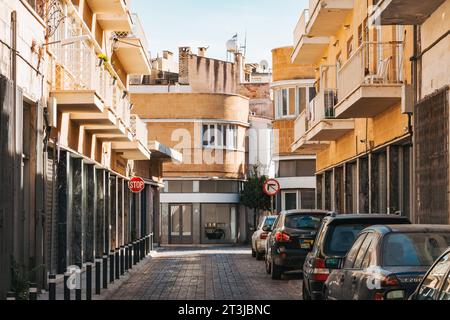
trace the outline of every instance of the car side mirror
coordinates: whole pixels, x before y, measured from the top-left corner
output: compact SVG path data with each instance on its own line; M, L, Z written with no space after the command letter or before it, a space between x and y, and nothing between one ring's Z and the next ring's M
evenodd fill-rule
M385 300L405 300L406 298L406 291L404 290L392 290L394 291L390 291L385 294Z
M268 226L265 226L265 228L264 226L262 230L265 232L271 232L272 230L272 228Z
M344 258L327 258L325 261L325 267L328 269L342 269L343 265Z

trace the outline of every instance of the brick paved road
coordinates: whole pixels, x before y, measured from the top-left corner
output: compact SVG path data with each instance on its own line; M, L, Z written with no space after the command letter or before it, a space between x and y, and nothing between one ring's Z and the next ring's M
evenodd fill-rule
M216 300L301 300L301 281L298 275L287 275L283 281L273 281L265 272L264 263L251 257L251 251L247 248L165 248L153 254L151 259L142 263L138 272L132 274L120 287L106 297L113 300Z

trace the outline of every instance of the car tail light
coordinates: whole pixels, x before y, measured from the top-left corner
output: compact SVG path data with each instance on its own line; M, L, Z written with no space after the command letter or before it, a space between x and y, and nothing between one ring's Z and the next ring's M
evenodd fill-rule
M375 293L374 298L374 300L379 301L384 300L384 295L381 293Z
M278 242L290 242L291 240L290 236L287 234L283 232L278 231L275 235L275 240Z
M324 259L316 258L314 262L314 267L312 277L313 280L322 282L326 282L328 278L330 272L329 271L326 267Z
M268 236L268 233L263 233L260 235L260 239L262 240L266 240Z
M394 275L391 275L384 277L381 282L382 286L385 287L395 287L399 285L399 281L397 277Z

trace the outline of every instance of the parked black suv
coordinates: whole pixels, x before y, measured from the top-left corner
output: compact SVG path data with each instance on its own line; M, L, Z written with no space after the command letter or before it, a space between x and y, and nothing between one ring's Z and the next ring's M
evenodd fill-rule
M292 210L281 213L274 224L267 240L266 257L266 271L272 275L272 279L277 280L281 279L282 274L287 271L297 270L301 270L306 257L312 248L322 219L329 213L325 211L311 210Z
M332 215L324 218L316 239L313 249L308 255L303 266L303 300L324 300L324 285L332 269L336 269L352 246L359 233L364 229L370 226L384 224L411 224L408 218L400 216L394 215L364 214L350 214L346 215Z

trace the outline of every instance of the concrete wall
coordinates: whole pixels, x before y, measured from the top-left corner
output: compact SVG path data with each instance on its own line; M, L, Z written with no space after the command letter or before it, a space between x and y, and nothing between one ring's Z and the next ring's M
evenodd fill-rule
M291 62L291 57L293 50L293 46L289 46L285 47L277 48L272 50L273 70L273 82L288 80L307 79L314 78L314 70L313 66L304 66L293 64Z
M246 170L245 145L245 136L248 125L249 109L249 100L245 97L234 95L197 93L187 94L133 94L132 99L135 106L134 111L147 123L149 134L149 140L156 140L183 153L183 163L179 164L171 163L164 164L164 177L214 177L240 179L245 177ZM238 150L216 150L202 148L202 121L209 124L221 124L232 123L238 125Z
M274 111L273 102L271 98L270 89L269 83L243 83L238 86L238 94L250 98L250 112L254 114L254 116L259 116L274 119Z
M444 86L450 84L450 61L449 57L450 47L450 38L448 35L422 57L422 78L420 98L423 98ZM425 21L421 27L421 34L422 50L427 48L446 32L450 29L450 0L447 0Z
M193 54L190 48L186 47L179 48L179 81L181 85L191 85L193 92L206 93L236 93L236 89L239 83L241 66L239 63L233 63L205 57Z

